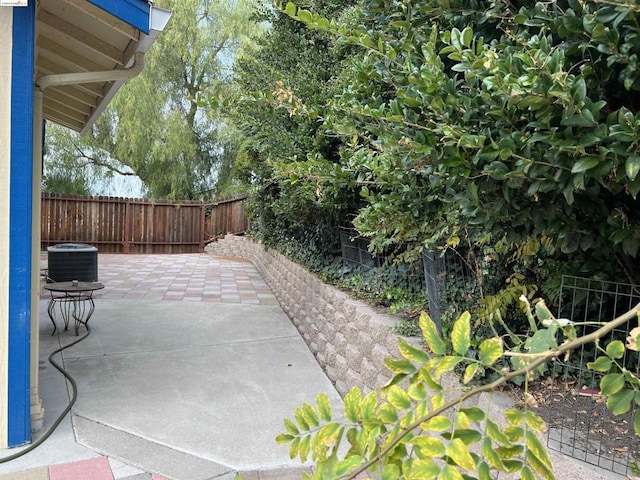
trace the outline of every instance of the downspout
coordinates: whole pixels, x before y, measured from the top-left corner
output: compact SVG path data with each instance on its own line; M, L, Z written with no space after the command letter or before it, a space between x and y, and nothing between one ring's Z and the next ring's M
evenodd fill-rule
M136 52L134 57L135 61L133 65L124 69L93 72L83 72L46 75L36 81L36 87L42 92L47 88L52 86L73 85L89 83L95 83L122 80L127 80L136 76L141 73L144 67L144 53L140 52Z

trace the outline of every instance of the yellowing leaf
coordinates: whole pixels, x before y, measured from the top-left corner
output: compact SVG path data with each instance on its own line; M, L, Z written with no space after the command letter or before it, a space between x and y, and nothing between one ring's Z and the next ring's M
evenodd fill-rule
M398 338L398 347L400 352L405 359L418 363L426 363L429 359L429 355L423 350L419 348L415 347L402 338Z
M468 384L474 377L476 375L480 368L480 364L476 363L472 363L466 366L464 373L463 380L463 384Z
M462 440L455 438L446 447L445 452L448 457L459 466L464 469L470 471L475 470L476 464L467 447Z
M498 359L502 357L503 353L503 349L502 340L497 337L484 340L480 345L479 350L479 359L481 363L485 366L490 366L494 364Z
M322 420L327 421L331 421L332 415L331 410L330 401L326 393L322 393L317 396L317 400L318 412Z
M397 422L398 418L397 412L391 404L385 403L380 406L378 410L377 415L380 420L385 423L390 424Z
M408 409L411 405L411 400L407 393L402 389L395 385L386 390L386 398L395 408L400 409Z
M343 428L339 423L331 423L322 427L318 432L316 437L318 442L326 446L331 446L342 436Z
M435 463L425 459L409 459L403 466L403 478L407 480L428 480L436 478L440 472L440 468Z
M293 435L298 435L299 431L294 422L293 422L289 419L284 419L284 423L286 431L290 434Z
M424 436L420 436L413 439L412 442L415 445L420 448L420 458L441 458L445 453L445 447L442 441L435 437Z
M470 336L471 332L470 323L470 312L465 312L455 321L451 335L452 344L454 351L460 355L465 355L470 346Z
M510 424L515 425L519 424L523 421L524 417L524 414L520 411L516 409L508 409L503 413L505 413L505 417Z
M500 457L493 447L491 439L487 437L484 441L482 447L482 452L484 460L488 462L493 468L504 471L504 466Z
M546 433L547 429L544 421L541 417L536 415L528 409L525 413L525 421L528 426L534 430L541 433Z
M549 471L553 471L553 467L552 462L549 456L547 451L541 442L539 438L535 433L531 431L527 431L525 435L525 441L527 448L527 454L531 453L535 455L539 462L546 467ZM536 469L537 472L542 475L542 473Z
M426 431L430 431L443 432L449 430L451 427L451 421L447 417L443 416L436 416L420 424L421 428Z
M364 422L368 422L374 420L375 410L377 406L377 396L375 392L372 392L365 396L361 403L361 408L362 418Z
M283 434L279 434L276 438L276 443L277 445L281 445L289 443L294 440L295 437L293 435Z
M446 355L446 345L442 339L435 324L427 313L423 312L420 317L419 324L430 351L437 355Z
M360 419L360 414L361 392L358 387L353 387L346 395L344 399L344 409L345 415L348 420L353 423L357 423Z

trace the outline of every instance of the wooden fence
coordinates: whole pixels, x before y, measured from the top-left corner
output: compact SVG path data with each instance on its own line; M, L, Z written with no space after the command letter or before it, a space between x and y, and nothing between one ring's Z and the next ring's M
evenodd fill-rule
M240 234L246 231L248 223L244 206L245 197L241 197L209 203L190 201L176 201L102 197L65 196L51 194L42 194L41 247L44 251L49 246L60 243L86 243L96 246L99 252L120 253L191 253L203 251L207 243L228 233Z

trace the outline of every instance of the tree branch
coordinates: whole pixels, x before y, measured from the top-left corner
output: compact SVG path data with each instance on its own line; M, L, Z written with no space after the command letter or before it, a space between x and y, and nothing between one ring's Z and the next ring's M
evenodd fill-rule
M482 393L492 391L513 378L527 374L543 364L568 352L588 343L596 342L616 328L628 322L640 314L640 304L637 304L633 309L618 317L592 333L578 338L562 345L557 348L541 354L528 365L520 369L505 374L496 380L488 384L474 388L457 398L446 403L441 407L418 419L408 426L400 431L397 437L389 442L376 456L341 478L345 480L355 479L360 474L379 461L393 449L407 434L420 427L421 424L430 419L441 414L472 397Z

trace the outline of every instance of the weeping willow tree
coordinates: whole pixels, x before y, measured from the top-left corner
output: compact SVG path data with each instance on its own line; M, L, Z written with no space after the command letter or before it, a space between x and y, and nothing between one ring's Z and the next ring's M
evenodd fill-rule
M260 29L260 24L252 19L256 1L242 0L165 0L156 2L158 6L173 11L171 21L147 55L144 73L126 83L88 134L84 137L56 128L49 128L47 136L47 156L45 160L45 186L55 172L79 172L86 177L107 177L115 175L134 175L140 178L147 196L158 198L191 199L205 195L215 184L219 167L228 153L218 119L205 110L200 99L225 90L230 82L230 64L247 37Z

